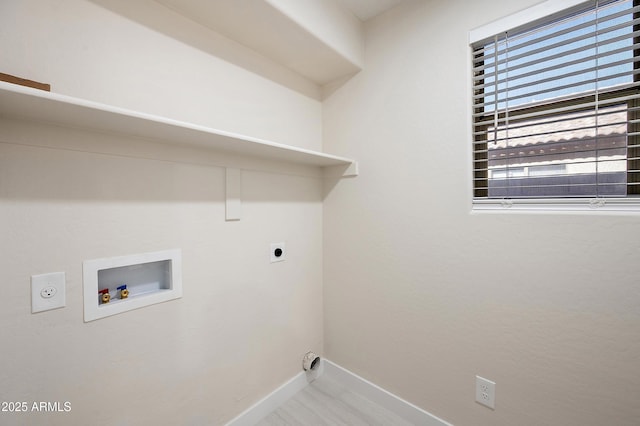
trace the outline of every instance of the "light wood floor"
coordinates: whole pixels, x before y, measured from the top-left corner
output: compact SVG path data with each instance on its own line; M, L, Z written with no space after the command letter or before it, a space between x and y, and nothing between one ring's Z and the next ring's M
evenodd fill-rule
M336 425L355 426L409 426L413 425L396 414L352 391L323 375L286 402L255 426L332 426Z

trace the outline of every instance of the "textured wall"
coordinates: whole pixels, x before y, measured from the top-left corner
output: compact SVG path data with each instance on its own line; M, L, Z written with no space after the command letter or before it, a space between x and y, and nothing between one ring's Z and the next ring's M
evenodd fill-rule
M303 354L310 349L322 352L322 182L311 169L247 158L241 159L196 149L3 119L0 124L0 339L2 348L0 371L0 401L71 403L71 413L0 413L0 424L93 424L223 424L298 372ZM82 1L1 1L0 5L0 71L51 83L53 91L313 149L320 148L321 106L317 101L97 5ZM88 323L83 322L82 261L172 248L183 249L183 298ZM66 308L31 315L30 275L66 271ZM242 167L243 219L238 222L225 222L224 168L226 164ZM288 261L269 264L269 243L287 241ZM191 28L176 17L158 15L154 18L176 19L176 27L185 32ZM184 36L200 37L202 28Z
M327 196L324 206L324 287L325 353L328 358L456 425L637 425L640 420L640 342L637 337L640 321L639 263L637 259L640 218L636 215L572 214L470 214L470 127L466 117L470 108L468 30L536 3L532 1L410 1L367 23L364 70L323 102L325 149L360 160L360 177L342 182ZM496 411L492 411L474 402L474 378L476 374L497 382Z

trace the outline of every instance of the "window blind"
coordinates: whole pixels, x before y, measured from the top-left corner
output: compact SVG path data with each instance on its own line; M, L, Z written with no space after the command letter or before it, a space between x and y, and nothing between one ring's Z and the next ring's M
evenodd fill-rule
M615 197L627 198L640 196L640 7L640 0L598 1L587 2L553 17L502 33L473 44L473 179L474 199L551 199Z

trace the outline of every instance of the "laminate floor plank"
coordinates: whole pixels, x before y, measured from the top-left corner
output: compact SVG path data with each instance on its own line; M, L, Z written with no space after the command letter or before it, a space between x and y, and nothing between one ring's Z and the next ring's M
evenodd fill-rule
M292 397L255 426L410 426L413 425L391 411L344 387L326 376L322 376Z

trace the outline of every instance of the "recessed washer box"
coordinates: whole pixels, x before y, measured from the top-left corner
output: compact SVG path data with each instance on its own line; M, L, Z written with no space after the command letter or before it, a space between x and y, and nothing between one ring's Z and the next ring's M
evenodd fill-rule
M128 311L182 297L182 286L181 249L169 250L107 258L83 261L84 312L84 321L87 322ZM103 296L106 290L108 302L104 301ZM127 295L120 290L126 285Z

